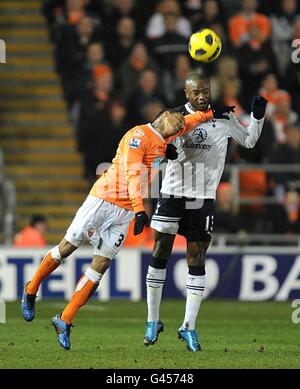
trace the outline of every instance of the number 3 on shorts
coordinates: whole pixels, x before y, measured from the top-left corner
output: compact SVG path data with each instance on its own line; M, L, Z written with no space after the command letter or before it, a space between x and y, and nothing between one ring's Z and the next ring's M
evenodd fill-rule
M124 235L122 234L120 234L118 239L116 243L115 241L115 246L118 247L121 245L124 239Z

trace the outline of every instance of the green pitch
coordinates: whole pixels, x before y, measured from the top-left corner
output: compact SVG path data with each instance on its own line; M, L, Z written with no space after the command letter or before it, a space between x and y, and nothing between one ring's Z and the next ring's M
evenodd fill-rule
M202 304L198 325L203 352L194 353L188 352L183 342L177 339L177 331L184 314L184 300L164 301L162 305L162 319L165 325L165 331L161 334L158 342L154 346L144 347L143 341L146 313L146 302L132 303L125 301L115 301L104 303L92 302L81 310L76 317L71 335L72 349L67 352L59 346L54 329L49 320L64 307L64 302L60 301L37 302L37 318L31 323L24 322L21 317L18 303L7 303L7 324L0 324L0 368L211 368L300 368L300 324L293 324L291 320L292 309L289 303L276 303L272 302L254 303L208 300Z

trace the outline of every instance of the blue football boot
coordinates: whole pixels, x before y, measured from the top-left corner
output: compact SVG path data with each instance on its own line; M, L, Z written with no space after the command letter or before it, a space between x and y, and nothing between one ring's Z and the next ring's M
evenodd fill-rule
M69 350L71 348L70 339L70 335L72 324L68 324L64 321L61 319L59 314L58 314L50 320L55 329L57 334L57 338L60 344L65 350Z
M29 283L29 282L25 284L23 291L22 299L21 304L21 308L22 314L24 319L29 322L33 320L35 316L35 305L36 295L27 294L26 292L26 288Z
M146 323L146 329L145 333L144 342L145 346L147 346L155 344L158 339L159 333L164 331L164 326L162 322L160 321L150 321Z
M178 331L178 338L185 341L188 350L191 351L198 352L196 351L201 351L201 347L199 341L198 335L196 331L194 330L189 330L182 326L181 326Z

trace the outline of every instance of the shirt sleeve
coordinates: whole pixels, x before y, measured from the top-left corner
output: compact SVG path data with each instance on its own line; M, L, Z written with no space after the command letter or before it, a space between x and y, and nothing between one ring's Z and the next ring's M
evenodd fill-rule
M230 112L230 118L227 129L228 137L232 137L235 140L242 146L249 149L254 148L261 134L264 122L264 118L259 120L255 119L251 112L251 120L249 126L245 127L239 123L235 116Z
M228 27L229 37L231 42L234 46L238 46L247 41L248 37L248 31L247 24L243 18L239 15L237 15L232 17L229 21Z
M177 137L181 136L195 127L200 123L207 121L213 118L213 113L211 109L205 112L199 111L198 111L192 114L187 114L189 115L184 116L185 124L184 128L178 133L168 138L167 143L168 141L168 143L172 141Z
M147 185L148 179L148 171L146 167L143 163L144 157L147 151L148 145L148 141L146 136L136 137L132 137L130 133L124 141L126 142L125 147L126 151L124 154L125 172L126 176L127 188L130 200L135 213L139 212L144 211L143 198L142 192L143 188L143 185Z
M260 31L265 38L269 37L271 33L271 23L269 18L264 15L260 14L259 14L257 15L256 16L256 24L258 28L259 26Z

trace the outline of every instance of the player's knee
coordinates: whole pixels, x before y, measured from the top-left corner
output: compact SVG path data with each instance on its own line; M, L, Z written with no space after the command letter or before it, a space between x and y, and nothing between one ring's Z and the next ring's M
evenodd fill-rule
M205 275L205 254L201 252L199 252L194 256L188 256L187 261L189 269L189 274L196 275Z
M110 266L111 261L109 258L101 256L94 256L93 259L91 267L92 269L101 274L104 274L106 271Z
M188 266L206 267L205 266L205 258L200 256L196 256L194 257L188 257L187 262L188 262Z
M169 239L161 238L163 239L155 240L153 252L153 257L159 258L163 259L167 261L168 260L170 256L172 251L173 241L171 242L167 240Z
M207 249L209 245L210 244L206 244L199 242L188 242L188 246L187 255L188 266L196 266L205 267L205 257Z
M59 260L62 261L74 252L77 248L69 242L67 240L63 239L59 245L60 246L56 246L58 250L58 253L61 258L57 260Z
M199 266L202 261L203 263L204 258L203 251L201 247L197 245L189 245L188 251L187 254L188 264L192 266Z
M110 267L111 261L110 259L106 258L102 261L102 266L101 264L102 268L100 272L99 270L99 273L104 274L106 270Z

